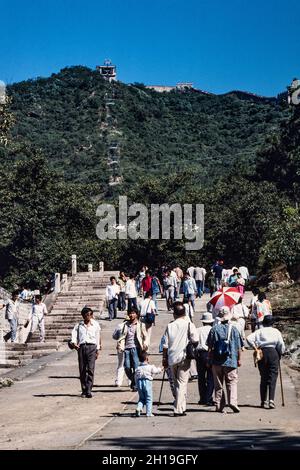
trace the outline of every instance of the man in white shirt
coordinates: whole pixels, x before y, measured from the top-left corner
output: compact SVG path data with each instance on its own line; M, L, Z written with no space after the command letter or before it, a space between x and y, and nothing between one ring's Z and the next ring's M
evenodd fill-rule
M187 271L190 277L194 278L195 272L195 267L192 266L188 268Z
M180 291L181 285L183 278L183 273L182 269L178 266L174 269L175 274L176 272L177 281L176 294L176 298L180 299Z
M175 294L175 290L177 286L177 282L174 276L171 275L170 270L168 270L164 273L163 282L163 283L165 295L167 306L168 311L172 310L172 305L174 300Z
M204 288L206 272L205 268L201 267L196 267L194 271L195 274L194 275L197 288L197 293L199 298L201 298L204 292Z
M12 294L12 298L8 300L6 304L5 319L9 321L10 326L10 330L4 337L4 341L7 342L10 338L12 343L17 341L16 340L18 322L19 308L19 303L18 299L19 293L18 291L14 291Z
M27 325L31 320L31 327L30 332L27 338L26 342L27 344L38 327L39 328L40 336L40 342L45 342L45 325L44 316L48 314L46 305L42 301L41 295L36 295L35 300L28 318Z
M205 312L202 317L202 322L203 326L197 329L199 337L199 343L197 349L197 358L196 360L197 364L198 380L199 398L200 398L198 403L201 405L214 406L213 399L214 383L211 365L208 365L208 347L206 343L210 331L212 327L214 322L214 318L210 312Z
M92 398L92 390L94 379L95 362L98 357L101 348L100 339L100 327L98 322L91 317L93 317L93 313L92 309L88 307L84 307L81 312L83 320L76 324L72 332L72 342L75 348L78 352L78 357L80 377L82 391L81 398Z
M195 295L197 292L197 288L195 279L189 275L187 271L183 284L183 290L184 298L186 298L191 301L192 306L195 311Z
M128 312L130 311L132 307L137 308L137 292L136 287L135 276L132 274L130 274L129 278L126 282L125 291L126 296L128 299Z
M194 324L186 320L185 309L182 302L174 302L174 321L168 324L165 333L165 341L163 347L163 364L164 368L170 367L174 378L174 383L176 396L174 408L174 416L186 416L186 401L187 389L191 360L186 358L186 348L189 341L195 344L197 344L199 340L198 334Z
M120 291L120 286L117 284L116 279L113 275L112 277L110 277L111 284L109 284L106 288L106 298L108 305L109 321L113 321L111 320L117 318L117 308L118 298Z

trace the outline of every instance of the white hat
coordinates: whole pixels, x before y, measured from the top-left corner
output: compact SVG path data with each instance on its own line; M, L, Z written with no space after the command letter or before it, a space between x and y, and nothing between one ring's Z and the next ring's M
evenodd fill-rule
M213 323L214 321L214 319L211 313L209 312L205 312L202 317L201 321L203 322L201 323Z

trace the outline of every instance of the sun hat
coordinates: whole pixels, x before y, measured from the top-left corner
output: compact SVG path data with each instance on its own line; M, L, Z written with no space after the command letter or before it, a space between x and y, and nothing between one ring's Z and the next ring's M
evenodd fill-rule
M205 312L202 316L202 320L201 318L202 323L213 323L214 321L214 317L213 319L212 313L208 312Z

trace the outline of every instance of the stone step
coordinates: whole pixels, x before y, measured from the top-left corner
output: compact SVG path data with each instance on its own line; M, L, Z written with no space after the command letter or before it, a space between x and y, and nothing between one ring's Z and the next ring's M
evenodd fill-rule
M105 296L104 288L103 290L96 288L93 290L71 290L67 292L61 293L59 294L59 298L75 298L88 297L92 299L96 297L98 298Z
M110 282L110 280L104 281L97 280L93 281L90 281L78 280L71 283L69 287L70 290L75 288L80 289L87 287L91 289L97 288L102 289L104 289Z
M47 330L45 334L45 336L46 338L50 336L50 335L59 334L70 334L70 331L72 331L74 327L74 325L70 325L69 327L59 328L55 327Z
M31 351L31 354L32 358L35 358L51 354L52 353L57 352L57 349L43 349L41 350ZM21 357L22 359L22 356Z
M34 350L43 349L57 349L60 345L55 341L51 342L43 343L32 343L32 342L24 344L25 343L6 343L5 345L5 349L7 350L22 351Z
M76 273L73 277L73 279L90 278L101 278L99 279L110 278L111 276L115 276L115 277L119 275L119 271L107 271L105 272L94 271L90 272L82 272Z
M23 361L27 361L32 359L32 355L30 354L29 354L18 356L13 355L9 354L10 355L4 356L0 355L0 363L4 363L7 360L17 360L22 363Z
M81 315L73 316L67 313L62 315L61 314L55 315L50 319L49 317L46 323L46 326L52 324L56 322L60 322L65 323L67 322L71 323L75 321L78 321L82 319L82 317Z
M105 300L105 298L96 298L92 299L80 298L72 298L74 299L68 298L58 298L56 304L55 302L54 308L59 308L59 306L66 307L73 307L73 308L78 305L83 306L90 304L98 305L103 303Z
M20 366L20 362L19 360L15 360L11 359L12 360L6 360L0 361L0 368L15 368Z
M79 304L79 303L84 305L92 303L97 304L95 303L100 303L106 301L105 296L99 296L97 295L96 297L90 298L84 296L64 297L58 297L56 304L62 304L69 303L73 305Z

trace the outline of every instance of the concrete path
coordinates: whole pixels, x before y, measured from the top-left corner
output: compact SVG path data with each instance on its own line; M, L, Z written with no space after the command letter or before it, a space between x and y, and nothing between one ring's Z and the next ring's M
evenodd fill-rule
M212 449L216 448L255 449L273 449L277 448L300 449L300 414L295 389L285 367L283 367L283 377L286 406L281 407L280 390L278 385L275 410L263 410L259 407L259 375L253 364L251 351L244 351L242 359L242 366L239 371L239 405L242 413L235 414L228 409L227 415L215 413L213 408L198 405L197 382L189 382L187 416L176 418L172 417L172 399L167 380L164 384L161 407L154 406L155 418L146 418L144 414L139 418L133 417L137 395L129 390L127 386L118 389L113 386L116 359L115 350L116 343L110 338L117 321L110 322L103 320L103 351L97 365L93 400L81 399L76 352L57 352L52 360L50 356L44 366L11 387L0 390L0 449L166 449ZM172 317L165 309L164 300L159 301L160 313L152 335L151 362L160 366L162 356L158 354L158 344L166 325ZM195 324L199 325L200 311L204 311L208 296L197 303ZM161 382L161 376L154 383L154 400L158 399Z

